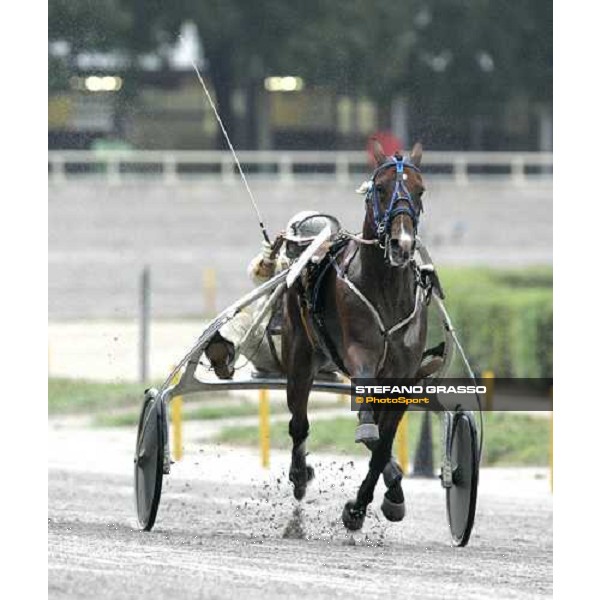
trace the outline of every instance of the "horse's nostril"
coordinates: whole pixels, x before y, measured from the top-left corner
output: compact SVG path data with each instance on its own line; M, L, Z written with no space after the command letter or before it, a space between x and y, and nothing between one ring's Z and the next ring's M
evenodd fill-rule
M401 243L396 239L392 239L390 245L390 249L392 253L396 256L400 256L404 255L404 250L402 247Z
M410 254L411 251L413 246L413 242L412 238L407 238L399 240L398 244L404 254Z

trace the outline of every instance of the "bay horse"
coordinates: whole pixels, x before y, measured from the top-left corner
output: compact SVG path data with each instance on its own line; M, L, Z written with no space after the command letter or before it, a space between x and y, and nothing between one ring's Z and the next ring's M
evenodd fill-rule
M295 499L302 499L315 472L306 461L306 443L309 433L307 407L310 390L318 370L332 361L351 378L421 378L420 367L426 344L427 312L414 255L418 222L423 208L421 197L425 189L420 169L423 148L417 143L406 160L397 152L392 158L385 155L381 146L375 143L374 152L377 166L370 181L366 199L362 236L355 236L330 259L328 267L321 269L318 283L298 280L284 297L284 319L282 345L283 362L287 376L287 402L290 413L289 431L293 444L289 478L293 485ZM355 499L346 503L342 516L345 527L350 530L361 529L381 473L387 488L382 506L383 515L390 521L402 521L405 513L401 468L392 457L392 447L397 427L404 413L402 409L382 410L377 407L359 410L356 441L365 443L371 452L368 472L359 489Z

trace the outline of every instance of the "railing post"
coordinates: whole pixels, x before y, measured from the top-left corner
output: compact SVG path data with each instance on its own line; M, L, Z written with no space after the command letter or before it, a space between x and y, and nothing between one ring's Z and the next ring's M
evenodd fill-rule
M511 159L511 176L513 183L517 184L521 184L525 182L525 162L522 156L515 155Z
M343 184L347 184L350 180L350 166L348 158L342 154L339 154L336 158L336 179L338 183Z
M455 158L453 165L454 175L456 183L460 185L466 185L468 182L468 172L467 161L463 156Z
M177 181L177 173L176 162L175 158L172 154L168 154L164 157L163 168L163 172L165 179L165 183L170 184L175 184Z
M51 158L52 170L52 180L56 183L63 183L66 181L65 162L63 156L57 155L59 156Z
M232 183L234 180L234 176L235 164L231 158L229 154L225 154L221 160L221 174L223 182L228 183Z
M106 164L108 179L108 183L111 185L115 185L120 183L120 163L119 159L110 157L106 159Z
M280 157L278 164L278 169L280 177L282 182L288 183L293 181L293 171L291 157L285 154Z

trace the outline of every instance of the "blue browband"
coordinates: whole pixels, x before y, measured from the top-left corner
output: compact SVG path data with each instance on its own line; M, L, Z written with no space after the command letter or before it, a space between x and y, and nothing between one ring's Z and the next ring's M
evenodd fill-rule
M367 200L372 199L374 217L377 231L377 234L380 238L391 233L391 225L393 218L400 214L407 214L411 217L415 231L418 225L419 212L416 208L411 195L404 183L403 174L406 167L420 173L420 169L411 163L407 162L400 158L391 157L388 161L377 167L371 178L371 187L367 195ZM383 215L380 214L378 192L375 183L375 179L379 172L395 165L396 170L396 178L395 187L388 206ZM405 201L408 206L398 206L398 201Z

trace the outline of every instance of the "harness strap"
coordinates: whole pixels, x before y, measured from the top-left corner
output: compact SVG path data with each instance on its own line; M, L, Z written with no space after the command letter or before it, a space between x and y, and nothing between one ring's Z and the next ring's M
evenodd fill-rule
M381 334L386 337L387 333L382 319L379 313L368 299L360 290L345 274L338 271L338 275L339 275L341 279L363 302L371 312L377 322Z
M425 291L418 281L415 299L415 303L412 312L405 318L390 328L386 329L385 325L378 311L371 302L361 291L347 276L345 272L334 262L334 266L340 279L359 297L368 308L376 320L381 333L384 337L388 337L409 323L415 316L422 302ZM354 254L350 257L353 258Z
M383 339L384 345L382 356L378 362L377 373L383 368L388 352L390 336L407 325L414 319L422 304L426 292L420 283L420 278L417 282L417 287L414 306L412 312L406 317L395 325L387 329L380 314L371 302L361 291L347 276L345 270L342 270L336 262L332 260L334 266L339 277L355 294L367 307L376 321ZM355 257L353 253L351 258Z
M391 335L401 328L408 324L416 315L417 312L421 305L425 291L421 285L418 285L415 297L415 304L412 313L402 321L397 324L387 331L387 336Z

